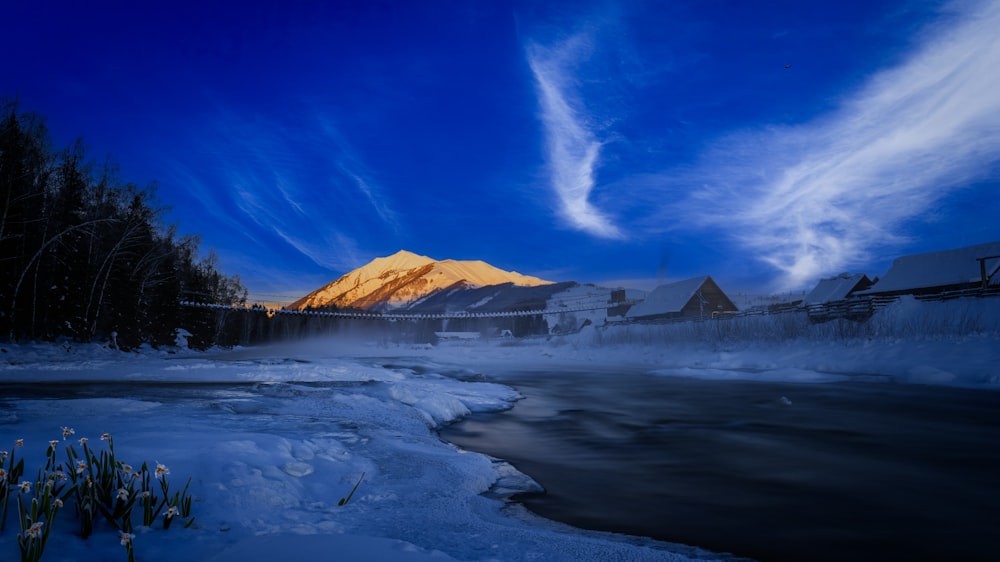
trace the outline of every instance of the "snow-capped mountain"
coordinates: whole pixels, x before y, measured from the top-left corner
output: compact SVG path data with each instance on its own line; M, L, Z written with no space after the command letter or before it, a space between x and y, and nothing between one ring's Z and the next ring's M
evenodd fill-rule
M499 269L482 261L437 260L402 250L391 256L374 259L369 263L312 292L285 308L297 310L333 306L340 308L348 307L375 310L385 310L403 307L417 300L446 289L472 288L511 283L518 286L538 286L552 283L541 279Z

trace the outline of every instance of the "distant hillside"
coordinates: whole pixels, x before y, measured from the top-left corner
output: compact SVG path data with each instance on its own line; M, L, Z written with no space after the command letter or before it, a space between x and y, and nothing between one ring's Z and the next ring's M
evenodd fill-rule
M369 310L388 310L401 308L442 291L475 288L506 284L527 287L550 285L549 281L502 270L482 261L437 260L405 251L400 251L390 256L373 260L369 263L312 292L285 308L296 310L311 308L357 308Z
M428 314L461 311L474 313L515 311L522 310L540 310L548 308L548 301L555 295L578 285L574 282L563 282L531 287L517 286L511 283L474 288L456 287L437 292L406 307L407 312Z

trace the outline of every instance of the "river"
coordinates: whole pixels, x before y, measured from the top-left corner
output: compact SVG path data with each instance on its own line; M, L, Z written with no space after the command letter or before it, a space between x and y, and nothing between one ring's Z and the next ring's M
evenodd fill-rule
M466 449L505 459L543 485L546 493L518 498L535 513L583 528L646 536L766 561L923 560L993 560L1000 556L995 534L1000 526L1000 392L877 382L787 383L707 380L631 372L562 372L509 372L489 375L495 380L515 387L526 397L507 412L473 416L441 430L442 437Z

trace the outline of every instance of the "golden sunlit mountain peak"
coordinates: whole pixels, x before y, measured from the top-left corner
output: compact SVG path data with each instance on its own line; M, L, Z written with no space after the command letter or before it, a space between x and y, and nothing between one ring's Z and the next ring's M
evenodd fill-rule
M310 308L355 308L375 310L385 310L399 308L440 291L453 288L472 288L509 283L520 286L539 286L553 283L539 278L497 268L481 260L457 260L449 259L440 261L401 249L391 256L376 258L367 264L346 274L289 305L287 309L300 310Z

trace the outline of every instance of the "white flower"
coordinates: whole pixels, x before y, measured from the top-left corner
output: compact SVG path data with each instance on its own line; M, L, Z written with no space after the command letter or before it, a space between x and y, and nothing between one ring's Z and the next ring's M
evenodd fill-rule
M25 533L31 538L36 539L40 538L41 534L41 530L44 522L35 522Z
M134 534L120 531L120 544L123 546L129 546L132 542L135 536Z
M71 435L75 434L75 430L71 428L67 427L62 427L61 429L62 431L62 436L64 441L69 435Z
M170 519L176 516L180 513L178 509L176 507L172 506L164 513L164 516L168 519Z
M87 445L86 444L88 440L86 437L82 437L78 440L81 446Z
M58 443L59 442L55 440L51 440L50 439L49 444L50 449L54 449L57 447Z
M15 442L15 446L19 447L23 446L23 442L24 443L23 439L17 439Z
M5 469L1 468L0 469L0 483L1 483L5 482L7 474Z
M31 483L28 481L22 481L19 486L20 488L21 493L30 493L31 489Z
M104 433L100 436L100 440L110 440L111 438L110 434L108 433Z
M58 508L64 507L63 506L64 504L62 500L58 498L56 498L53 503L54 506Z
M128 490L124 488L118 490L117 496L119 501L127 501L129 494Z
M81 474L87 467L87 465L85 461L79 460L81 461L77 461L76 468L76 470L77 474Z
M162 477L170 474L169 469L164 465L157 462L157 465L154 472L154 476L158 479Z

